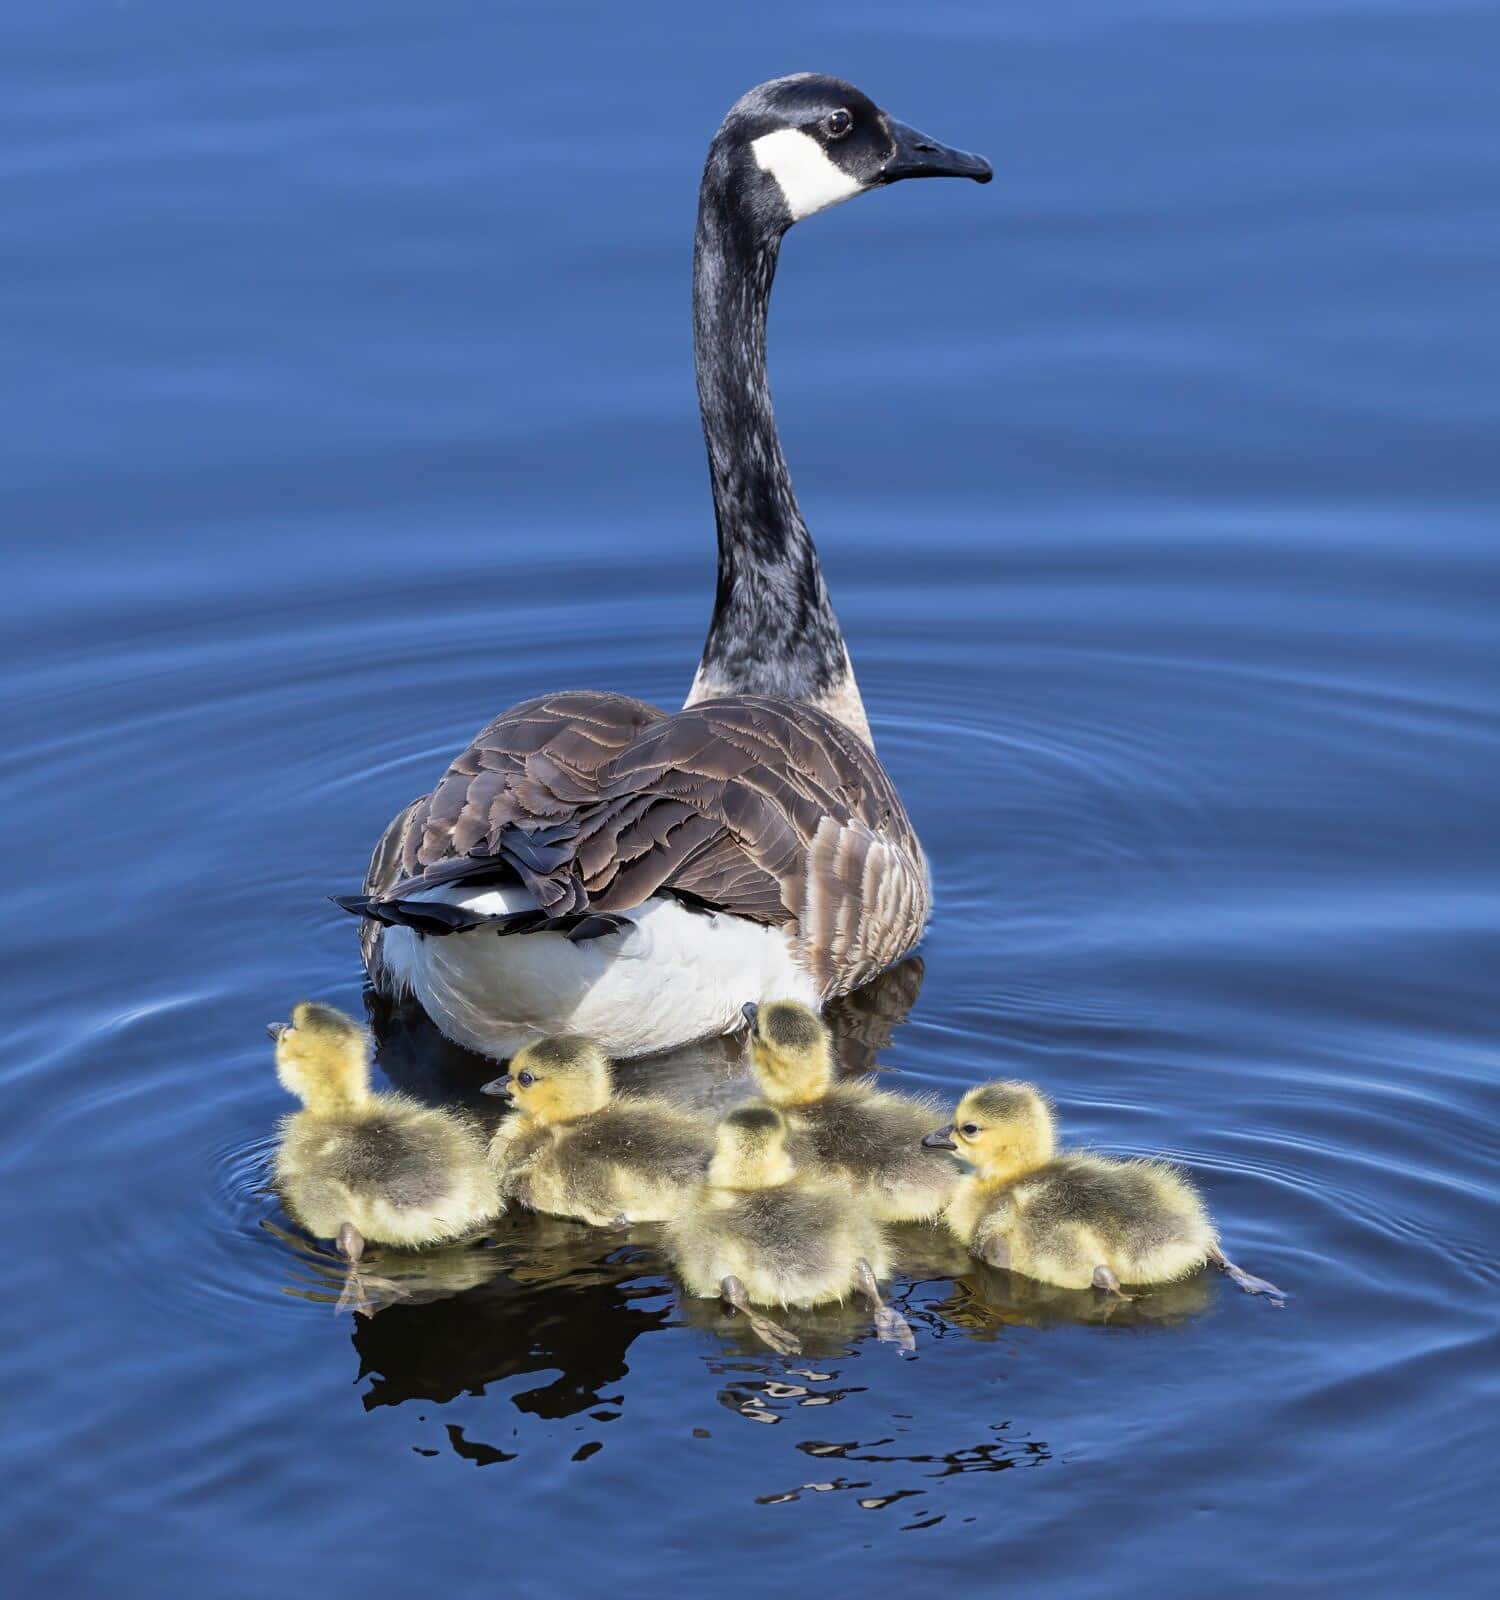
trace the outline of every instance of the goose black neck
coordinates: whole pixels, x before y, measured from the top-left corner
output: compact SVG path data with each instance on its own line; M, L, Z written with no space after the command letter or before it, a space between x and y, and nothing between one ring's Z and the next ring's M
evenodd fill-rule
M740 186L712 154L701 190L694 256L694 340L698 390L712 482L718 537L717 598L694 695L752 692L817 701L836 691L846 676L847 656L813 544L797 504L776 426L766 374L766 317L782 229L765 227L751 205L739 205Z

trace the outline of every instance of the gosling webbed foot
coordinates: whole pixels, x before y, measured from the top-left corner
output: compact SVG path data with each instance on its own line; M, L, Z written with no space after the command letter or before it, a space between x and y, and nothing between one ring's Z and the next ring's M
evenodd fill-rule
M801 1344L789 1331L762 1315L751 1303L741 1279L731 1275L721 1280L720 1290L721 1298L746 1317L753 1331L769 1348L783 1355L797 1355L801 1353Z
M905 1317L893 1308L883 1303L874 1312L874 1324L879 1341L893 1343L904 1353L915 1353L916 1342L913 1330Z
M336 1313L341 1315L351 1310L359 1314L368 1316L373 1314L371 1304L367 1294L363 1277L352 1265L346 1273L341 1292L335 1306Z
M901 1313L886 1304L879 1290L878 1281L868 1260L862 1257L856 1261L856 1270L858 1291L871 1308L877 1336L882 1342L892 1342L905 1352L914 1352L916 1347L915 1337L910 1325Z
M387 1303L407 1297L407 1291L392 1280L364 1273L359 1268L367 1244L363 1236L351 1223L346 1222L340 1228L336 1241L337 1248L348 1264L343 1286L335 1308L338 1315L351 1310L362 1316L372 1317ZM370 1295L373 1289L378 1298L372 1302Z
M1286 1294L1279 1287L1268 1281L1245 1271L1228 1259L1217 1246L1208 1252L1208 1260L1215 1268L1228 1277L1247 1293L1268 1298L1271 1304L1279 1308L1284 1308Z
M1123 1292L1117 1275L1106 1265L1101 1264L1095 1268L1092 1281L1094 1288L1104 1291L1114 1299L1124 1302L1133 1301L1136 1297Z

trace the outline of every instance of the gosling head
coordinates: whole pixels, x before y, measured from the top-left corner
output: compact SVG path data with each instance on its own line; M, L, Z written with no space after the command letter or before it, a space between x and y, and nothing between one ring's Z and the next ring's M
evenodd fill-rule
M595 1042L574 1036L555 1036L524 1047L511 1061L509 1072L483 1086L486 1094L509 1096L520 1112L544 1124L564 1122L602 1109L611 1098L612 1084L608 1058Z
M749 1022L752 1050L752 1071L764 1099L781 1106L810 1103L824 1096L831 1082L833 1070L829 1033L814 1010L794 1001L777 1001L759 1005L748 1003L741 1009Z
M998 1081L969 1090L958 1103L953 1123L924 1137L923 1146L954 1150L983 1177L1006 1182L1051 1161L1056 1146L1051 1106L1034 1086L1020 1081Z
M329 1113L357 1108L369 1099L369 1035L358 1022L334 1008L306 1000L293 1007L290 1022L269 1024L267 1031L275 1042L277 1075L282 1085L311 1111Z
M779 239L796 221L874 188L916 177L964 177L987 184L993 173L984 158L951 148L893 118L853 85L834 77L809 72L770 80L747 92L730 110L712 142L705 170L704 198L720 192L727 197L735 220L763 242Z
M786 1182L794 1175L794 1167L786 1148L787 1125L780 1111L766 1102L751 1102L730 1111L720 1122L716 1130L715 1147L708 1171L710 1187L743 1190L769 1188Z

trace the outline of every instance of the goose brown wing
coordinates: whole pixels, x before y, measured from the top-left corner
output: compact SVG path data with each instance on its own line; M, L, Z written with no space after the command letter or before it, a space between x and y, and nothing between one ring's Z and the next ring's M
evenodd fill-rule
M755 921L794 926L804 960L824 995L853 988L906 953L920 938L928 909L928 879L918 843L889 778L870 748L835 719L803 703L745 695L697 703L645 731L604 770L601 801L580 828L585 839L609 842L609 848L579 849L592 905L619 910L662 888Z
M378 847L366 888L376 914L399 920L399 903L439 883L520 877L533 892L548 926L608 917L663 891L706 908L793 930L809 970L825 996L854 987L904 955L919 940L928 912L928 884L921 851L891 782L871 750L837 720L805 704L754 695L703 701L671 716L623 696L573 691L524 703L490 724L456 761L431 795L402 812ZM536 913L525 913L516 933L537 928Z

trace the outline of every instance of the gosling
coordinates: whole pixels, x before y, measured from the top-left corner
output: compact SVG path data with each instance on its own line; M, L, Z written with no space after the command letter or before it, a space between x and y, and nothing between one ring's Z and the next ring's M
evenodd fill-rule
M851 1196L799 1179L788 1149L789 1128L783 1113L765 1102L752 1102L728 1113L718 1126L712 1162L692 1207L665 1229L665 1245L690 1296L721 1298L745 1315L756 1334L772 1349L791 1356L800 1353L800 1343L789 1331L762 1315L755 1306L807 1307L840 1300L857 1291L871 1306L879 1336L910 1351L915 1341L906 1319L883 1303L877 1281L890 1273L889 1251L883 1228Z
M293 1218L316 1237L335 1238L351 1269L339 1307L369 1310L358 1268L367 1240L398 1246L429 1245L461 1238L497 1215L503 1206L479 1129L457 1113L425 1107L403 1095L370 1091L369 1034L353 1019L321 1003L303 1002L294 1007L290 1023L270 1023L279 1081L304 1107L284 1120L274 1166L274 1182Z
M960 1100L953 1123L928 1135L923 1142L930 1147L956 1151L975 1171L960 1181L944 1215L948 1227L980 1259L1045 1283L1073 1289L1096 1288L1128 1300L1121 1283L1145 1286L1173 1282L1211 1263L1250 1293L1268 1295L1278 1306L1285 1298L1276 1286L1242 1271L1224 1256L1203 1202L1185 1175L1165 1162L1111 1160L1078 1152L1056 1154L1052 1109L1036 1088L1023 1082L999 1081L972 1089Z
M614 1228L676 1216L696 1193L713 1149L713 1123L658 1098L614 1094L608 1059L596 1043L560 1035L525 1047L512 1059L510 1071L483 1087L487 1094L510 1096L516 1109L493 1135L488 1155L503 1196L536 1211Z
M826 1180L857 1195L883 1221L923 1221L940 1215L951 1196L961 1171L953 1156L920 1143L938 1113L937 1103L877 1090L863 1082L834 1083L829 1031L814 1011L797 1002L781 1001L761 1005L747 1004L741 1009L750 1024L753 1075L763 1097L783 1112L792 1136L794 1157Z

